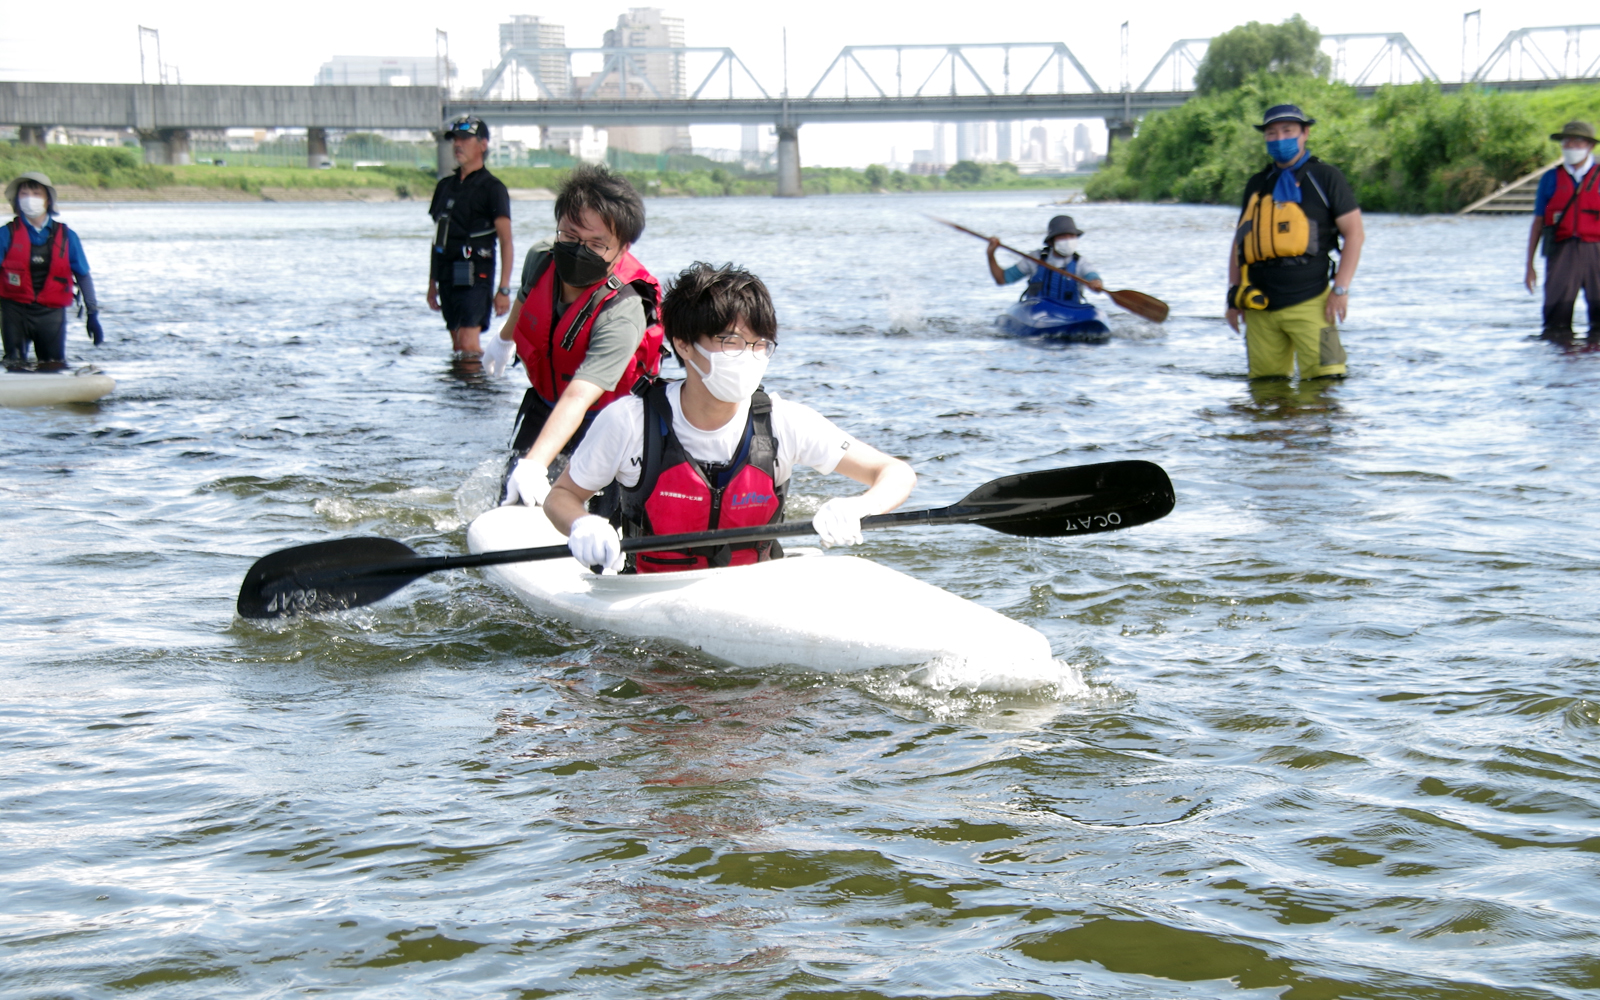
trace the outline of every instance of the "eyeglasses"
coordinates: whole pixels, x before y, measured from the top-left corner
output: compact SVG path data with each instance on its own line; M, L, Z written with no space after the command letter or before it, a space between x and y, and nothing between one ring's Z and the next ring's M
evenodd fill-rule
M566 243L576 243L586 247L599 256L604 257L611 252L611 248L604 242L598 239L584 240L571 233L558 230L556 234L556 241Z
M476 136L484 126L483 121L476 119L459 119L452 123L448 132L452 135L460 134Z
M755 357L769 360L777 350L777 345L772 341L763 338L752 343L736 333L727 333L712 337L713 342L723 355L730 357L738 357L748 348Z

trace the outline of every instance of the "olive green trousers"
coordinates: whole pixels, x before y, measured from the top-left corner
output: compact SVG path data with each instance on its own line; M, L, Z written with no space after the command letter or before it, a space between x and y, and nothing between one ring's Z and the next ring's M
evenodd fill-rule
M1337 327L1326 319L1325 310L1330 291L1326 290L1315 298L1278 310L1247 310L1245 314L1249 378L1287 377L1293 374L1297 362L1300 377L1304 379L1346 374L1346 358Z

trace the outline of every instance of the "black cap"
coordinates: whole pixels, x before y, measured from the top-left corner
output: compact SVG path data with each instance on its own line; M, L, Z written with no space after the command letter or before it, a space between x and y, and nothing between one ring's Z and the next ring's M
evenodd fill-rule
M1262 124L1254 126L1258 131L1264 131L1267 126L1277 121L1294 121L1299 122L1306 126L1314 125L1317 121L1309 117L1296 105L1290 104L1281 104L1268 109L1264 114Z
M1077 227L1073 218L1068 215L1057 215L1050 220L1047 228L1046 241L1051 240L1060 235L1082 235L1083 231Z
M486 122L477 117L463 116L452 122L445 132L446 138L453 138L459 136L472 136L488 142L490 135L490 129Z

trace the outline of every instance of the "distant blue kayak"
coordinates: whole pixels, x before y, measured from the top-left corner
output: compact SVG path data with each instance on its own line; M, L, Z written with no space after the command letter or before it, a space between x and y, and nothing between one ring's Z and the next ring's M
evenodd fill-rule
M1089 305L1076 306L1037 298L1026 298L1012 305L997 318L997 325L1003 332L1018 336L1036 336L1072 342L1101 343L1110 338L1109 328L1100 320L1096 309Z

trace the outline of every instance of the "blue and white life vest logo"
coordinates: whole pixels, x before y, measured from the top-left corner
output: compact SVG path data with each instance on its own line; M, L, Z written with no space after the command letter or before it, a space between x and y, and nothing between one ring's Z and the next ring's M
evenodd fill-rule
M766 505L774 499L774 494L766 492L730 493L728 505L730 509L737 509L745 507Z

